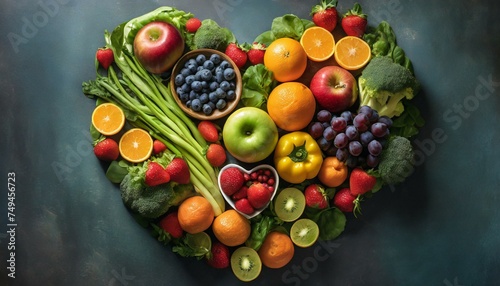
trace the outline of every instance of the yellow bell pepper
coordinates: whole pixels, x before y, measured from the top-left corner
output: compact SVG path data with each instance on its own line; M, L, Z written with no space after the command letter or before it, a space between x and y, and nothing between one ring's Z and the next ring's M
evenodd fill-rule
M296 131L284 135L280 138L276 146L274 156L274 163L277 171L280 177L290 183L296 184L304 182L307 179L311 179L317 176L321 167L323 160L321 149L315 140L308 133L300 131Z

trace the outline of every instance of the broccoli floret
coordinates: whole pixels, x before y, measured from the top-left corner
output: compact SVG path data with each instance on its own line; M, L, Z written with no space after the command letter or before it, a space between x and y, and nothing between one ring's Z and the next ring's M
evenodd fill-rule
M124 204L133 211L137 213L142 217L154 219L159 217L167 212L170 207L178 205L185 199L196 194L192 184L183 184L169 183L151 187L146 186L139 180L129 173L125 176L120 185L121 196Z
M383 151L382 151L378 168L379 177L387 184L392 185L403 182L413 171L415 162L414 151L409 139L401 136L391 136L388 141L386 146Z
M410 70L394 62L389 57L374 57L363 71L358 81L360 100L360 106L366 105L378 111L379 115L384 115L389 117L400 116L404 109L402 99L412 99L418 91L419 85L416 79L413 75Z
M213 49L221 51L224 51L229 43L234 40L234 36L231 31L226 28L221 28L214 20L207 19L202 22L202 24L196 32L193 39L193 45L192 49L203 49L201 48Z

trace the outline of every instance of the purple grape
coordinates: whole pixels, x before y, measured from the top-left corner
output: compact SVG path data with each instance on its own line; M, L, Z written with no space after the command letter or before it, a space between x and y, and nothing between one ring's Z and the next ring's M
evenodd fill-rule
M359 133L356 128L352 125L347 126L347 127L345 132L350 141L357 140L359 137Z
M362 145L366 147L375 137L373 135L370 131L366 131L360 134L360 141Z
M336 156L336 155L338 148L336 148L333 144L325 151L326 155L331 156Z
M358 114L364 114L368 116L369 119L372 116L373 110L371 107L364 105L366 106L361 106L358 111Z
M370 154L368 154L366 158L366 163L369 167L373 168L377 166L379 162L379 157L374 156Z
M385 123L377 122L371 125L371 131L374 136L380 138L386 136L388 133L388 129L386 124Z
M349 154L347 149L343 148L345 149L337 149L336 156L339 161L344 162L347 160Z
M351 168L355 168L357 166L358 162L358 157L356 156L348 156L348 157L345 163L346 163L347 166Z
M323 122L330 122L331 118L332 118L332 114L327 110L321 110L317 113L316 117L318 121Z
M348 146L349 152L352 156L358 156L362 153L363 149L363 147L359 141L351 141Z
M353 124L359 132L363 132L367 130L370 123L369 117L365 114L364 113L360 113L356 115L353 120Z
M340 149L345 148L349 142L349 141L345 133L338 133L334 140L334 146Z
M329 127L325 128L322 135L326 140L331 141L335 138L337 134L330 125Z
M325 151L329 149L331 145L332 141L327 140L323 137L319 137L321 138L317 139L317 142L321 150Z
M343 111L345 112L342 112L340 116L344 118L348 124L352 123L353 117L353 116L352 112L348 111Z
M385 123L389 129L390 128L391 128L393 123L392 119L387 116L380 116L378 120L378 122Z
M326 128L331 126L330 122L323 122L321 123L324 129L325 128Z
M378 121L379 117L379 115L377 111L375 110L373 110L372 115L368 118L370 119L370 123L374 123Z
M370 141L367 147L369 153L374 156L379 156L382 151L383 148L381 143L380 142L376 140L371 140L373 141Z
M342 117L336 117L332 119L331 123L333 130L335 130L337 132L342 132L346 129L347 123L347 121Z
M323 135L324 128L322 124L319 122L315 122L311 124L310 124L308 129L308 133L315 139L316 139Z

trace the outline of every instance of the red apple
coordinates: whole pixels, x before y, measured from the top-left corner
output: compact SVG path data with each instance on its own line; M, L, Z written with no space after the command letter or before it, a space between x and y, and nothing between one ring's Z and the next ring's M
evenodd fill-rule
M311 80L310 84L310 88L318 103L321 107L331 112L340 112L345 110L352 106L357 99L358 95L358 88L354 76L348 71L338 66L326 66L317 71Z
M139 61L147 71L157 74L164 72L173 67L176 62L182 55L184 51L184 39L176 27L169 23L160 21L154 21L147 24L139 30L134 39L134 54Z

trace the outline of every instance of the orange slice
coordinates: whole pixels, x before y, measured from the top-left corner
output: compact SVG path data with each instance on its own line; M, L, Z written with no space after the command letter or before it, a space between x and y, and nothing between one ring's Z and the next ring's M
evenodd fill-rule
M142 129L138 128L133 128L124 133L121 138L119 142L119 147L120 155L126 160L133 163L137 163L142 162L148 159L151 155L153 148L153 142L152 138L148 132Z
M92 123L95 128L99 132L104 135L109 136L116 134L122 129L125 123L125 117L124 113L121 108L116 105L112 103L104 103L97 106L94 110L92 114Z
M321 27L316 26L306 29L300 40L300 43L304 49L309 59L313 61L320 62L324 61L328 59L334 54L335 46L335 41L332 33Z
M371 55L371 49L365 41L360 38L353 36L346 36L337 42L334 55L335 59L340 66L347 70L357 70L363 67L370 61Z

